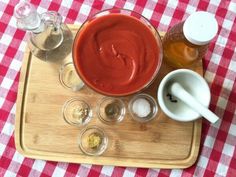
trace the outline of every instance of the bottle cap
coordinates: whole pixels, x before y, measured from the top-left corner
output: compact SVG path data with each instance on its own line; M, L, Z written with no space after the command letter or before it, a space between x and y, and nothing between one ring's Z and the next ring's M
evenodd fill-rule
M192 14L188 17L184 23L183 28L183 32L188 41L196 45L203 45L207 44L214 38L217 33L218 29L218 24L214 16L211 14L207 12L201 11L199 11Z

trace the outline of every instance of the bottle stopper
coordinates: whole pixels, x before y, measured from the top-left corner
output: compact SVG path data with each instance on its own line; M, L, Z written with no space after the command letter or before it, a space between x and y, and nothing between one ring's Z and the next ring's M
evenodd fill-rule
M17 27L22 29L31 31L34 30L38 29L40 27L41 21L40 17L35 8L28 2L23 1L16 5L15 9L14 10L14 16L16 17L17 21Z

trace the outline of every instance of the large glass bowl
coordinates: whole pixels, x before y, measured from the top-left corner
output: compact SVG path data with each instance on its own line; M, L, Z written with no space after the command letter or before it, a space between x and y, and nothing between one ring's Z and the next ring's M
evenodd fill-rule
M74 40L72 52L74 65L77 72L79 76L88 87L101 94L108 96L125 96L133 94L141 91L146 88L153 82L156 77L161 66L163 53L162 45L160 36L158 32L146 18L139 14L133 11L122 9L111 9L103 11L102 11L87 19L83 24L78 31ZM79 49L78 49L80 37L85 34L86 27L98 18L110 15L117 15L115 14L121 15L125 15L130 17L130 16L137 20L143 24L149 29L151 33L148 34L153 34L154 40L151 42L155 41L154 44L156 41L155 47L155 49L157 45L158 52L157 57L154 57L157 61L155 65L148 65L153 67L152 70L151 74L150 74L144 79L143 79L145 83L139 84L141 85L131 91L131 87L129 87L128 91L124 91L121 93L115 93L111 91L107 90L105 91L93 84L91 83L96 81L94 81L88 80L82 71L87 70L85 71L93 72L93 70L88 67L85 68L84 66L78 64L82 57L79 57L80 54L78 54ZM135 78L137 81L141 78L140 76ZM148 50L153 50L150 48L148 48ZM80 47L85 45L81 45L80 43ZM90 65L93 65L92 61ZM104 83L99 83L100 85ZM144 45L145 51L146 49ZM145 63L147 63L146 61L145 59ZM115 33L114 36L116 35Z

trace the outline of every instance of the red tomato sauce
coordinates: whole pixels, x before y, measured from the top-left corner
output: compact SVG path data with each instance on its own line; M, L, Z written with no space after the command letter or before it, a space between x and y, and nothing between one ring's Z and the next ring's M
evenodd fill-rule
M108 15L102 16L92 20L84 25L80 30L75 39L73 49L73 56L75 67L81 78L84 82L95 90L103 94L116 96L123 95L127 95L138 91L146 85L155 75L160 61L159 56L159 47L153 33L150 29L137 19L133 17L120 14L110 14Z

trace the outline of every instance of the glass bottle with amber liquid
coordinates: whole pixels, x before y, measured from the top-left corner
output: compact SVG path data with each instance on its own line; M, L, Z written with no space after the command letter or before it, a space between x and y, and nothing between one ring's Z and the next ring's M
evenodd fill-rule
M197 63L197 61L202 59L207 51L210 41L216 36L218 29L218 25L216 20L213 15L207 12L202 11L198 11L190 15L185 21L178 24L174 26L168 31L164 37L163 42L164 58L167 63L172 66L176 68L188 68Z

